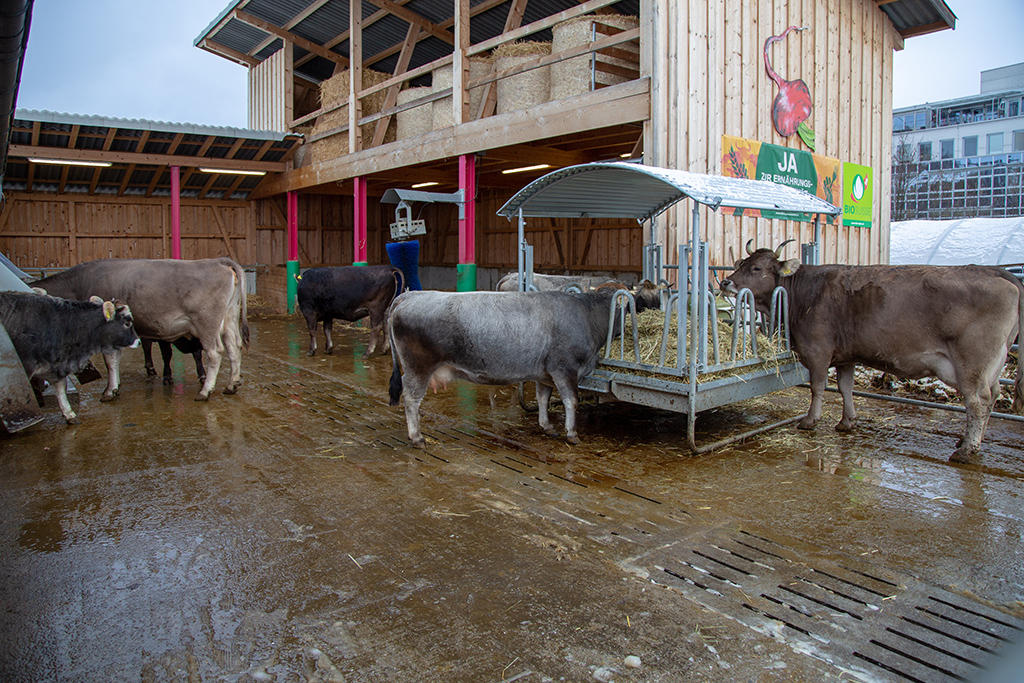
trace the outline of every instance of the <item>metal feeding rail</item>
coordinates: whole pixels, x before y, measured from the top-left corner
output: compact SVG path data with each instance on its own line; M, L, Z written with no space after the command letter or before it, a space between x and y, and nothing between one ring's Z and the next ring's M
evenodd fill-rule
M566 167L537 179L518 192L497 212L519 225L519 289L531 289L533 270L532 246L525 239L526 218L632 218L641 223L654 218L684 198L692 201L691 231L686 243L679 246L677 255L678 289L663 301L665 316L657 364L640 361L637 320L632 294L622 289L614 295L609 312L610 322L618 316L623 338L633 337L633 358L626 358L624 341L615 355L610 332L599 368L579 382L581 388L624 401L687 414L687 440L692 450L702 452L745 438L796 419L792 418L698 447L695 440L696 413L751 398L806 382L806 372L796 359L789 344L788 305L785 289L775 289L768 331L777 338L781 352L769 354L769 349L758 348L755 326L757 316L751 291L739 291L732 317L732 347L727 359L719 351L717 309L711 287L707 242L700 239L699 204L712 208L766 209L814 216L815 241L801 246L804 263L818 263L821 215L838 216L840 209L804 191L765 181L714 176L623 162L602 162ZM672 267L662 264L663 245L654 243L653 224L644 253L644 278L664 284L663 271ZM667 355L674 312L676 349L674 360Z

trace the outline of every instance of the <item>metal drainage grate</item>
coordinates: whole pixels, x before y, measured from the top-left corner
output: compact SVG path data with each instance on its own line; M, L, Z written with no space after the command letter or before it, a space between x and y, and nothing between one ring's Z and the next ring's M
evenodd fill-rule
M653 581L676 589L691 600L767 634L860 677L870 680L917 681L973 680L998 657L1000 649L1024 637L1024 621L964 597L887 571L807 558L778 541L747 531L710 531L700 538L679 540L633 559L633 568L645 571Z

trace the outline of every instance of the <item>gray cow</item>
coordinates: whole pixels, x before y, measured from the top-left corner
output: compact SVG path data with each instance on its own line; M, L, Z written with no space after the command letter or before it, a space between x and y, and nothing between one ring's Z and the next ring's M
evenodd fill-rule
M507 385L527 381L536 381L540 426L549 436L555 433L547 414L552 387L557 388L565 409L566 440L576 444L579 440L576 429L577 388L579 380L593 370L608 332L610 304L617 287L612 286L581 294L554 291L521 293L412 291L399 296L393 304L388 324L394 366L389 388L390 405L395 405L403 397L409 437L415 445L422 445L419 408L427 389L457 377L481 384ZM648 305L637 297L637 311Z
M126 302L130 306L138 335L143 338L173 341L185 336L201 342L207 371L206 379L195 400L207 400L215 386L222 358L226 355L230 364L230 378L224 394L234 394L241 383L241 348L248 344L249 334L244 274L240 266L229 258L190 260L105 259L83 263L55 275L32 283L51 295L82 300L94 295ZM111 401L119 394L119 373L120 351L103 354L108 370L108 383L101 400Z

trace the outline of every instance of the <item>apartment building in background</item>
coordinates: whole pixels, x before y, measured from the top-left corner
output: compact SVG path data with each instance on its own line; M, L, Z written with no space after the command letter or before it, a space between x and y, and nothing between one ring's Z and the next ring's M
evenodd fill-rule
M965 218L970 217L1016 217L1024 214L1024 67L1024 62L981 72L980 94L896 109L893 114L892 220Z

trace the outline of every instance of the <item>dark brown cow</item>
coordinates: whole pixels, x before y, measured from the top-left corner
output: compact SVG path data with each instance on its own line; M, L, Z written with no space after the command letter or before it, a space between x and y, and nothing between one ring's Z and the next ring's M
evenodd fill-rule
M999 390L999 377L1010 345L1019 334L1024 339L1024 285L1001 268L980 266L881 266L803 265L797 260L780 260L782 248L752 250L747 242L749 257L738 263L735 272L722 282L722 290L734 294L745 288L752 291L757 309L767 314L773 289L779 285L788 292L792 345L809 371L812 395L810 409L798 427L811 430L819 420L829 367L836 367L844 414L835 429L843 432L852 429L855 419L852 391L855 363L909 378L936 377L960 391L966 408L966 430L950 460L967 462L976 455ZM1014 411L1024 411L1024 375L1019 367L1015 383Z
M171 341L186 337L198 340L202 347L208 373L196 400L207 400L216 383L222 359L226 355L230 365L230 378L224 394L235 394L241 383L241 350L248 342L249 334L244 273L238 264L227 258L193 260L105 259L84 263L33 284L53 295L71 299L86 299L93 295L127 302L131 308L136 329L140 337ZM103 354L108 370L108 384L101 400L113 400L119 393L119 352Z

